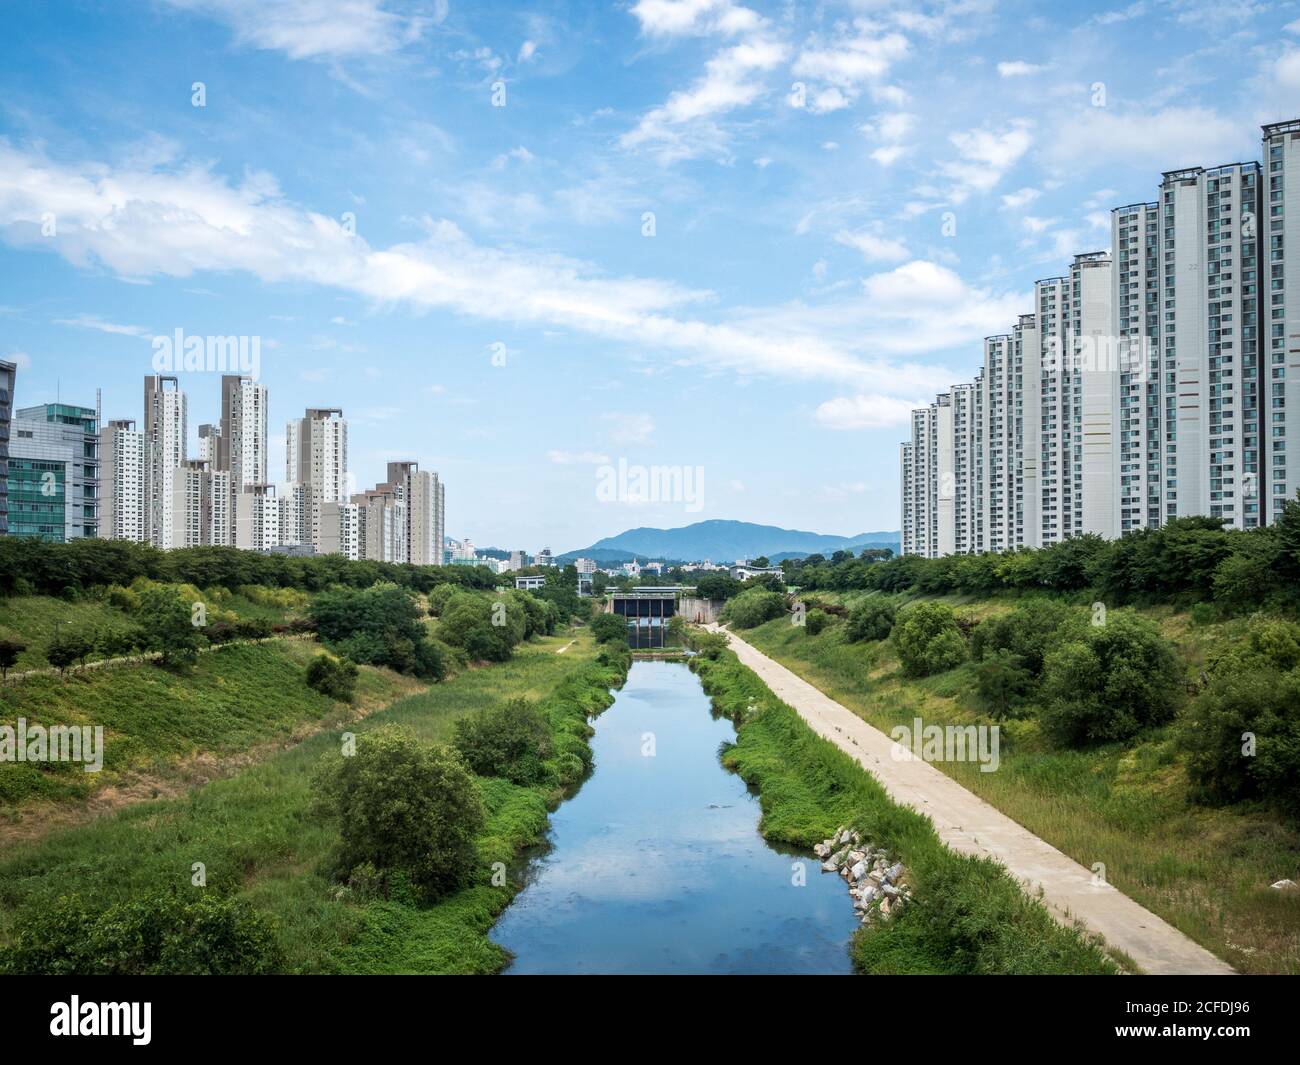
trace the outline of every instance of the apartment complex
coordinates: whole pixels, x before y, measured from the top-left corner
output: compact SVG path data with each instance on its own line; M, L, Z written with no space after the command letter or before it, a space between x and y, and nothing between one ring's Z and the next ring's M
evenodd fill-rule
M149 478L150 506L149 538L154 547L167 549L177 546L172 538L175 527L172 511L176 472L186 460L187 426L187 406L185 393L180 390L178 378L174 376L148 375L144 383L144 431L149 450L150 471Z
M144 542L149 540L151 462L148 442L145 432L136 429L136 421L129 419L116 419L108 422L100 433L100 455L102 472L100 522L98 535L102 538Z
M286 427L286 479L289 483L304 485L307 495L307 519L308 541L317 552L322 551L322 505L328 502L345 502L348 498L347 423L340 408L308 408L303 418L291 420Z
M1087 533L1111 538L1191 514L1219 518L1229 527L1248 529L1272 522L1300 485L1296 441L1300 433L1300 267L1286 275L1285 250L1300 238L1300 120L1264 126L1264 160L1165 172L1155 200L1116 208L1112 213L1112 252L1077 254L1066 275L1036 281L1034 313L1022 315L1010 334L985 338L982 366L973 383L957 385L912 415L912 433L900 451L902 551L927 556L1044 546Z

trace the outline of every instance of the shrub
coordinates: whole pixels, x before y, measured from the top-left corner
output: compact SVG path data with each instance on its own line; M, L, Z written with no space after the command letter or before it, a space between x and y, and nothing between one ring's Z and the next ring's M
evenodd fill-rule
M1250 665L1238 661L1215 671L1207 686L1180 720L1179 745L1188 753L1188 774L1194 785L1193 798L1208 802L1235 802L1247 799L1264 799L1293 817L1300 817L1300 669L1284 673L1258 661Z
M1021 603L1007 613L984 620L972 630L970 644L972 657L978 661L998 651L1006 651L1020 660L1020 664L1034 679L1041 675L1046 655L1064 642L1081 639L1086 635L1087 621L1084 612L1057 601L1045 599L1031 599Z
M1044 732L1059 744L1075 747L1128 739L1144 728L1169 721L1175 710L1183 678L1176 655L1155 624L1134 614L1112 611L1104 625L1091 626L1085 639L1064 644L1047 656L1041 686L1044 705L1041 721Z
M494 601L481 594L461 591L449 598L443 608L437 630L440 639L450 645L463 649L471 660L504 661L509 659L515 646L524 638L526 618L519 604L500 599Z
M309 687L331 698L341 701L351 703L354 699L358 668L354 663L345 659L337 659L329 654L321 653L315 656L306 669L306 682Z
M620 615L607 613L602 613L593 618L590 623L591 630L597 641L602 643L609 642L626 642L628 637L628 624L626 618Z
M960 632L954 612L950 607L939 603L918 603L900 613L894 626L892 637L906 676L923 677L955 668L966 659L966 646Z
M718 660L727 648L728 642L725 636L719 633L697 630L693 630L689 636L689 646L701 656L710 660Z
M544 712L527 700L515 699L498 706L486 709L456 720L454 745L472 770L482 776L499 776L521 785L536 784L545 778L544 761L551 756L552 742L548 720Z
M783 594L761 588L749 588L728 601L721 614L722 620L729 622L737 628L744 629L752 628L783 615L786 611L786 600Z
M1022 705L1033 688L1033 675L1025 666L1021 658L1004 649L1000 649L986 656L976 667L977 693L983 708L993 717L999 720L1013 716L1016 709Z
M822 609L812 609L806 614L804 627L807 634L811 636L817 636L830 624L831 616Z
M1249 652L1259 657L1275 669L1284 672L1300 667L1300 625L1278 619L1256 618L1251 621L1247 637L1247 645Z
M458 753L448 746L423 744L396 729L386 728L362 735L352 757L334 756L323 763L314 781L319 811L338 820L340 838L333 865L344 883L353 870L367 862L384 874L402 873L427 902L458 889L471 879L476 857L475 839L484 824L484 812L474 780Z
M0 973L64 975L255 975L275 972L284 962L270 922L242 900L220 896L209 889L186 892L157 891L105 908L88 906L79 896L62 897L53 905L35 905L16 923L17 933L13 946L0 953Z
M875 641L887 639L893 630L896 618L895 608L892 602L878 598L870 598L853 606L849 613L845 631L846 638L852 642Z
M445 658L439 650L429 646L429 639L414 598L408 591L393 584L379 583L365 590L339 589L319 595L310 606L310 621L315 625L321 639L346 657L360 664L386 666L397 671L439 681L445 673Z

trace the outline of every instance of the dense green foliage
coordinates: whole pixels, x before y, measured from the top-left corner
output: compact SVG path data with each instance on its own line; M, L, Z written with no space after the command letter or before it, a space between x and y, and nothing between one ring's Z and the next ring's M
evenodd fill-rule
M728 650L718 660L693 659L692 664L718 708L738 724L737 742L724 753L724 762L758 790L763 813L760 828L766 837L809 848L842 825L856 825L868 838L889 848L906 866L917 901L890 920L858 930L851 949L858 970L871 974L939 973L1000 974L1105 974L1116 970L1100 949L1077 931L1059 926L1041 904L1025 895L1015 881L994 861L959 855L941 843L927 817L892 802L874 778L835 745L819 737Z
M400 876L409 882L424 900L435 901L471 880L477 858L475 840L484 825L484 812L470 772L454 748L424 743L394 729L380 729L357 738L355 752L324 759L313 782L322 812L337 822L340 842L332 863L340 879Z
M785 595L762 587L749 587L728 601L722 611L721 619L740 629L752 628L783 615L787 608Z
M1113 541L1091 536L1072 538L1045 548L926 559L914 555L886 558L881 552L839 553L830 562L819 555L783 563L788 582L804 589L904 591L936 595L956 593L981 596L998 592L1040 590L1064 594L1089 591L1112 603L1213 601L1230 610L1254 610L1269 604L1285 609L1300 608L1300 501L1289 501L1275 525L1253 530L1225 530L1218 518L1196 517L1173 519L1160 529L1135 531Z
M695 583L696 595L703 599L726 600L738 595L745 587L744 583L726 574L720 573L707 573L700 576Z
M849 613L845 629L845 638L851 642L877 641L886 639L891 635L896 619L896 611L893 603L886 599L872 597L863 600L853 606Z
M1133 613L1111 611L1103 624L1090 626L1084 639L1063 644L1046 656L1043 669L1041 726L1045 734L1064 746L1080 746L1126 739L1151 726L1165 723L1173 717L1181 691L1182 671L1171 646L1152 622Z
M805 618L804 627L808 635L817 637L831 622L832 616L823 609L815 608L808 611Z
M501 776L517 784L528 786L542 782L546 775L545 761L552 755L551 727L546 715L538 706L524 699L514 699L459 719L456 723L454 745L471 769L480 776Z
M1188 757L1188 771L1199 799L1217 804L1260 799L1300 820L1300 626L1280 620L1253 619L1245 646L1228 650L1213 663L1206 685L1180 719L1179 740Z
M140 577L162 582L231 588L261 586L315 592L337 585L364 588L382 580L423 593L444 582L486 590L495 587L496 575L486 568L458 566L433 567L365 561L351 561L339 555L296 557L278 554L265 554L228 547L201 547L163 551L146 544L117 540L79 539L61 545L23 537L0 537L0 595L23 594L59 595L115 584L128 584Z
M952 608L940 603L922 602L910 606L900 613L893 628L892 639L906 675L914 677L928 676L955 667L966 659L966 645Z
M274 972L283 961L271 924L242 900L223 896L196 886L185 891L171 890L149 892L103 910L91 907L76 895L60 898L54 906L29 906L17 923L19 931L13 945L0 951L0 974L97 975L253 975Z
M356 664L346 659L340 659L328 654L321 653L315 656L307 668L305 678L308 686L324 695L339 701L350 703L354 700L358 670Z
M590 623L590 628L597 641L603 643L610 642L614 643L626 641L628 636L628 621L621 615L609 613L603 613L595 616Z
M524 639L527 628L527 614L516 600L503 597L493 598L474 592L459 592L447 599L443 607L437 629L439 639L452 646L462 649L470 660L496 662L508 660L515 646Z
M397 671L436 681L442 680L446 673L446 661L442 650L428 638L417 603L409 591L393 584L377 584L365 589L337 589L320 594L311 602L310 615L322 640L353 661L363 664L387 666Z

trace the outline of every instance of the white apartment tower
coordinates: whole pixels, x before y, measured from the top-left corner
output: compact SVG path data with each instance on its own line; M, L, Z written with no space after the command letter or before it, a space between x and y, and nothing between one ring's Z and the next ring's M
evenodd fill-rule
M154 546L165 549L177 546L173 541L174 523L172 513L175 473L186 460L187 423L186 399L175 376L148 375L144 380L144 434L148 443L150 462L149 488L150 498L149 539Z
M403 560L418 565L443 565L444 512L443 489L437 472L419 470L417 462L388 462L387 481L398 489L406 508L406 537L408 557Z
M322 552L322 504L328 502L346 502L348 497L347 448L347 424L340 408L308 408L303 418L290 421L286 429L286 481L307 487L310 542L317 552Z
M101 431L100 458L102 483L99 538L147 542L150 538L150 502L149 481L151 468L149 443L145 433L137 430L135 420L110 420Z

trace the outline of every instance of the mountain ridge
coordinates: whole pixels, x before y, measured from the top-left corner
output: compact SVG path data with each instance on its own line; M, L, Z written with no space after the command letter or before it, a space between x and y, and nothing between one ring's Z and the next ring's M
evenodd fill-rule
M689 561L729 562L763 556L781 555L785 557L877 546L898 549L900 534L896 531L867 532L848 537L725 519L710 519L674 529L639 527L599 540L585 548L565 552L558 560L586 557L601 561L624 561L632 558Z

